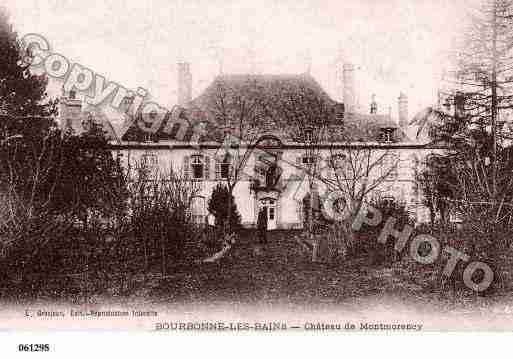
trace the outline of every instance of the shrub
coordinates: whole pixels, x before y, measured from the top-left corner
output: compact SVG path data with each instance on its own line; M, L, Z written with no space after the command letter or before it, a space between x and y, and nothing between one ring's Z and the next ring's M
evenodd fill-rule
M388 218L392 217L396 219L395 228L402 228L407 224L413 226L414 222L413 217L407 208L405 203L389 197L386 198L378 197L370 200L370 205L380 211L383 217L382 221L378 226L372 227L363 227L361 231L357 233L357 239L353 249L353 254L367 256L373 261L377 263L381 263L387 261L392 261L399 258L399 254L394 249L395 241L390 239L384 244L379 243L377 240Z
M208 203L208 210L215 216L216 222L216 227L222 226L226 222L228 218L229 204L231 198L231 208L230 219L231 227L232 231L240 229L241 223L241 217L238 211L233 194L230 193L225 185L220 182L214 189Z

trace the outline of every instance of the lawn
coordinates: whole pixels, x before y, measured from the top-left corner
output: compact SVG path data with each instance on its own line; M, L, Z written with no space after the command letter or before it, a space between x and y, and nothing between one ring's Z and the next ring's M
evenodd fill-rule
M366 298L373 298L382 296L411 299L416 297L420 300L431 300L438 295L429 280L425 283L417 277L413 278L399 268L371 264L367 257L351 258L342 263L334 265L311 262L310 257L294 239L295 231L273 231L269 237L269 243L261 255L255 254L255 233L247 232L243 235L227 258L223 258L219 263L198 264L177 268L172 274L156 281L151 285L150 296L157 302L208 303L221 302L247 304L270 303L285 304L334 304L352 302Z

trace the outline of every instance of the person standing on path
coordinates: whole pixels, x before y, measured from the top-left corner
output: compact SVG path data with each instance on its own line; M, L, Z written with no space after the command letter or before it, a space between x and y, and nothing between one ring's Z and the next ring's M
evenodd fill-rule
M258 237L259 243L263 246L267 244L267 210L266 208L262 208L259 212L257 219L257 225Z

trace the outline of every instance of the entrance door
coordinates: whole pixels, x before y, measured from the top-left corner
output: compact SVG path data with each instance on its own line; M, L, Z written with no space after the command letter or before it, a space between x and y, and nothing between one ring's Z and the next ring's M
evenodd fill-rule
M259 201L259 209L264 209L267 214L267 229L269 230L273 230L277 228L277 221L276 204L276 200L274 199L268 198L264 198Z

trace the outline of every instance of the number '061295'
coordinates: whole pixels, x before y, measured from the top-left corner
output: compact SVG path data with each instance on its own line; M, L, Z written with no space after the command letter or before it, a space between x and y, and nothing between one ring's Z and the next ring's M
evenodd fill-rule
M18 347L18 351L23 352L47 352L51 349L49 344L19 344Z

